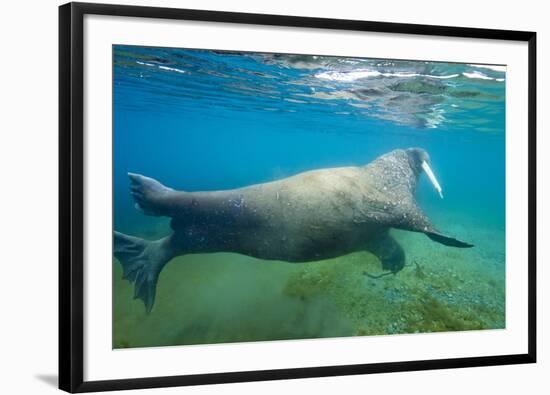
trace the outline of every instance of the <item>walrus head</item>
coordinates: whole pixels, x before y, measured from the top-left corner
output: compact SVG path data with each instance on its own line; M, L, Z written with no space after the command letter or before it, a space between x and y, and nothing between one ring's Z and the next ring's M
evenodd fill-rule
M423 171L425 172L428 178L432 184L434 188L439 194L441 198L443 198L442 189L430 166L429 167L430 158L428 154L424 149L418 148L410 148L406 150L406 152L409 159L409 164L417 176Z

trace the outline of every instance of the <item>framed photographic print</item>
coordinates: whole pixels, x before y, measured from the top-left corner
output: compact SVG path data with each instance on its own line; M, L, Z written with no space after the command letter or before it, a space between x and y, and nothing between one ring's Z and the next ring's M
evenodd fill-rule
M527 32L98 4L70 3L60 7L59 61L60 101L60 278L59 381L61 390L79 392L525 363L536 361L536 204L535 134L536 122L536 34Z

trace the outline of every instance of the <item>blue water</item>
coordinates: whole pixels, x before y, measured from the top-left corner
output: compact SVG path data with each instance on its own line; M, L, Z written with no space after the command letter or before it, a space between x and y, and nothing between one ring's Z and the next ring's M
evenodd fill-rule
M504 328L505 152L505 73L502 67L429 62L225 52L200 50L114 46L114 102L113 137L114 229L151 240L170 233L168 219L144 215L135 209L129 191L128 171L148 175L175 189L194 191L228 189L279 179L311 169L363 165L396 148L421 147L427 151L445 197L441 200L425 176L421 176L416 195L418 204L440 230L476 245L470 250L448 249L420 235L395 230L395 236L406 250L408 266L398 274L374 280L363 272L381 272L376 258L368 253L356 253L326 262L296 265L268 262L233 254L210 254L180 257L168 265L159 278L158 295L153 313L146 315L142 303L132 299L132 285L121 279L120 263L114 261L114 308L113 346L125 347L401 333L496 328Z

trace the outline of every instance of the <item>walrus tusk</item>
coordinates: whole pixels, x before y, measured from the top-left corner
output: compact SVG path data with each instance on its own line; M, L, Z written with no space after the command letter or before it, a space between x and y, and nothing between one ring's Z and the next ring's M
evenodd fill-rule
M441 198L443 199L442 189L430 167L426 161L422 161L421 165L426 174L437 192L438 192Z

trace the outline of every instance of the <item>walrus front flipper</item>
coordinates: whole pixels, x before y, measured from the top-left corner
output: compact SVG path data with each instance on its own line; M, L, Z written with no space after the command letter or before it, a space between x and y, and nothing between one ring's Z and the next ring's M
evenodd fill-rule
M446 236L436 232L425 232L426 235L432 240L445 245L448 246L460 248L469 248L473 247L473 245L456 239L451 237Z
M367 245L367 250L378 257L380 259L383 269L391 272L395 274L405 267L405 254L402 248L395 239L386 232L381 235L369 241Z
M410 205L402 206L395 216L395 218L391 225L392 227L410 231L424 233L432 240L447 246L459 248L471 248L473 245L443 234L436 229L415 203Z
M134 294L134 299L139 298L144 302L147 314L151 311L154 303L158 278L161 270L171 257L164 250L160 241L150 241L127 235L114 231L114 255L119 260L122 265L123 271L123 278L135 283Z

